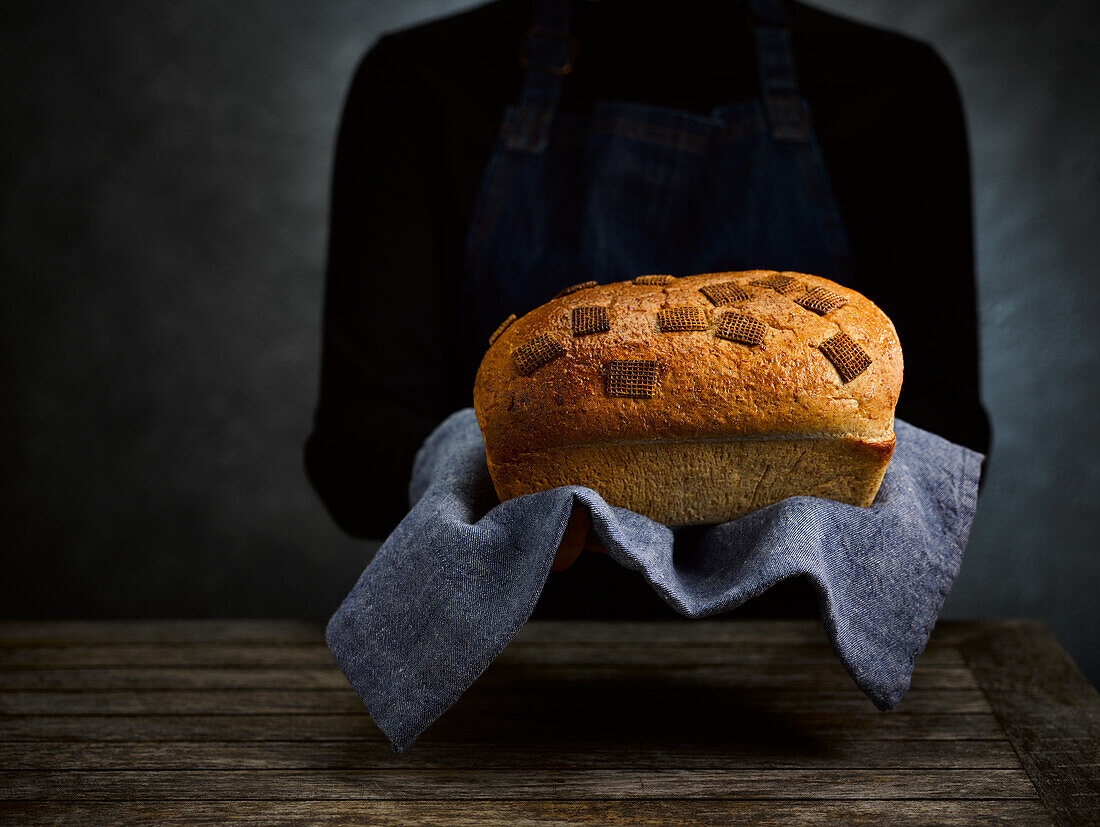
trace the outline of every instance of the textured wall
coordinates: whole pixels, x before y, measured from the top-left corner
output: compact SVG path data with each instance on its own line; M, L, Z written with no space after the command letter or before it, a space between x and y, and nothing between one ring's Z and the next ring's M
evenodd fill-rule
M328 176L340 102L356 60L378 33L470 5L456 2L211 2L89 4L21 1L7 4L0 49L4 121L0 159L3 299L1 303L3 528L8 570L0 582L0 605L12 615L325 615L341 598L375 546L345 540L329 522L300 471L300 444L307 432L315 392ZM991 469L964 568L946 609L951 616L1032 615L1047 618L1095 682L1100 673L1096 632L1100 563L1094 531L1098 485L1097 347L1098 171L1098 3L1081 1L829 0L817 5L918 36L935 44L956 72L968 111L973 149L985 398L995 427Z
M1100 309L1098 276L1100 207L1100 59L1100 4L1085 2L882 2L833 0L824 6L871 23L892 27L933 43L954 71L962 91L970 129L974 187L984 400L992 418L993 440L988 477L962 570L946 606L947 617L1033 615L1047 619L1094 682L1100 681L1100 598L1100 549L1094 526L1100 489L1100 383L1097 368Z

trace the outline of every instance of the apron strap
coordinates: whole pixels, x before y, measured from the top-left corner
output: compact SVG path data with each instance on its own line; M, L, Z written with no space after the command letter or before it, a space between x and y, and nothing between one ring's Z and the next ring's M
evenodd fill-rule
M532 22L520 44L519 62L526 70L520 101L504 128L502 138L507 149L540 155L547 146L552 122L559 100L564 76L572 70L577 50L577 40L569 31L569 0L534 0Z
M766 115L773 139L780 141L805 141L810 139L810 125L808 115L799 95L789 32L782 0L750 0L751 22L755 43L758 77Z
M577 50L577 40L569 31L570 0L533 0L532 24L520 42L519 62L526 68L520 101L504 128L502 136L506 149L540 155L547 146L552 123L560 98L563 79L572 69ZM752 30L754 35L760 91L772 136L776 141L803 142L810 139L810 122L798 90L790 37L782 0L749 0Z

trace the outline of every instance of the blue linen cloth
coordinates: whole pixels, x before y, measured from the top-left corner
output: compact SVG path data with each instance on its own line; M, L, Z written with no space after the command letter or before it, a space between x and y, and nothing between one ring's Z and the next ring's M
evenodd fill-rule
M593 490L578 486L563 487L497 503L487 469L484 445L472 408L453 413L427 439L417 454L410 486L411 511L386 540L328 624L326 639L337 663L396 752L404 750L460 697L511 641L533 612L576 501L588 508L593 527L612 559L641 574L668 604L689 618L707 617L734 608L788 577L807 574L818 589L825 627L836 654L857 685L881 710L893 709L908 688L915 658L923 649L959 567L975 510L982 455L896 419L896 448L873 506L861 508L813 497L792 497L725 524L708 527L688 560L676 560L672 530L645 517L608 504Z

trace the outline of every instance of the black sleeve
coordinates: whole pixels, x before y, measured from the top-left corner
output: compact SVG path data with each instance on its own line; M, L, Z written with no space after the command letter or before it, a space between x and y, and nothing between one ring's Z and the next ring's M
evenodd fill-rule
M408 510L407 489L414 452L441 417L440 393L442 366L437 304L439 274L437 172L432 166L439 162L429 97L416 87L416 74L395 64L384 37L361 61L345 101L334 162L324 311L321 380L313 430L305 445L305 467L310 480L339 527L357 537L384 538Z
M980 399L978 333L972 226L970 172L965 121L959 92L947 66L930 47L922 46L908 84L899 90L896 165L889 180L894 185L888 232L889 277L875 298L895 323L903 349L905 372L897 415L910 423L977 450L989 452L989 421Z

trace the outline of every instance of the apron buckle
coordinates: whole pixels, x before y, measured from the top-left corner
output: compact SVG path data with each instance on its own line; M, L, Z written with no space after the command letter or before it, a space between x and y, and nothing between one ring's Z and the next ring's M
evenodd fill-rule
M568 74L572 71L578 50L578 41L574 35L545 27L536 25L530 27L526 32L519 51L519 64L524 67L544 71L557 76L563 76ZM569 48L563 62L556 64L534 59L530 56L532 51L533 41L541 36L556 38L564 43Z

